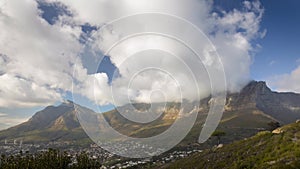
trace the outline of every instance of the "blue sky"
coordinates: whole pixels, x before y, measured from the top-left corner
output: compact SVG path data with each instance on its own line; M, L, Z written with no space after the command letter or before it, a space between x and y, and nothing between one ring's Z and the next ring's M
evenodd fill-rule
M299 46L300 42L300 10L298 9L300 5L300 1L292 0L283 1L283 0L274 1L266 0L262 0L261 2L265 10L261 24L261 31L266 30L267 32L265 37L256 41L261 47L257 47L256 51L252 59L253 61L251 68L251 78L254 80L258 80L267 81L270 77L282 74L289 73L299 65L300 55L300 50ZM58 15L64 13L68 13L68 11L54 6L44 5L42 3L40 7L44 12L42 16L51 24L53 24L55 19L57 19ZM240 10L243 0L231 1L215 0L214 5L216 11L224 10L229 11L235 8ZM108 58L105 58L98 69L99 72L104 72L108 73L111 82L112 76L111 72L113 72L115 68L111 63ZM82 25L82 31L87 32L96 29L88 25ZM274 86L270 86L275 90Z
M258 80L267 81L270 86L273 90L276 90L283 86L277 86L276 83L272 83L272 79L275 77L285 76L284 80L294 79L289 77L292 71L296 71L300 64L300 10L298 9L300 5L300 1L294 0L279 0L275 1L267 0L260 0L264 9L264 14L260 26L260 30L262 31L266 30L266 34L262 39L258 39L253 42L253 45L258 43L261 47L256 47L252 57L252 63L250 67L250 75L253 80ZM18 123L29 117L37 111L43 109L44 106L36 106L25 108L5 108L0 106L0 120L4 118L3 114L7 114L11 117L10 126L13 123ZM43 11L42 16L50 25L53 25L60 15L73 16L66 8L59 6L40 3L39 9ZM219 12L222 10L229 11L236 9L241 10L243 7L243 1L239 0L216 0L214 4L214 11ZM111 62L109 58L105 57L96 70L96 72L103 72L108 74L109 84L112 80L112 73L116 68ZM85 33L80 35L80 43L85 43L86 37L84 35L89 35L91 31L97 28L86 23L81 26L81 30ZM76 94L77 102L83 105L91 105L91 102ZM72 93L68 92L65 92L64 97L72 100ZM103 106L101 111L106 111L112 108L112 104L111 105ZM88 64L94 62L94 60L82 60ZM4 128L6 126L0 122L0 128ZM285 89L295 91L287 86ZM0 67L0 77L2 74L2 70ZM86 52L88 56L93 54ZM292 81L289 83L297 83ZM6 125L10 123L7 121ZM97 109L95 105L94 109Z
M300 1L294 0L278 0L274 1L268 0L260 0L265 10L261 24L261 30L267 29L267 33L265 37L256 41L261 45L261 49L258 49L253 58L253 63L251 67L251 77L255 80L260 80L265 81L272 76L282 74L289 73L293 70L299 65L300 53L300 12L299 8L300 4ZM242 0L232 1L217 0L215 2L217 10L218 9L232 10L234 8L238 9L241 8Z
M300 12L299 8L300 4L300 1L291 0L285 1L281 0L275 1L263 0L262 3L265 9L265 12L262 23L262 28L267 29L267 33L265 37L258 42L262 45L262 49L255 55L254 62L251 68L251 74L254 79L259 80L265 80L271 76L281 74L288 73L295 69L299 63L296 61L300 59L300 16Z

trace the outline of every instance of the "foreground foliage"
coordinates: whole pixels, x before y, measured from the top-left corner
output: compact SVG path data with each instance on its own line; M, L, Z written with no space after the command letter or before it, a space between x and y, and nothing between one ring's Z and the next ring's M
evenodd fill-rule
M42 153L39 153L34 155L28 154L23 155L21 151L20 154L15 156L9 156L1 155L0 162L0 169L89 169L100 168L101 164L97 161L93 159L90 159L88 155L85 153L81 153L77 155L74 159L65 152L61 152L57 150L51 149L47 151Z
M279 129L280 132L273 133L268 131L264 131L259 133L253 137L245 140L236 142L232 144L227 145L221 148L214 148L192 156L185 159L180 160L173 163L163 167L170 168L214 168L218 169L225 168L241 168L246 169L255 168L259 169L266 168L280 169L293 168L300 168L300 122L285 126Z

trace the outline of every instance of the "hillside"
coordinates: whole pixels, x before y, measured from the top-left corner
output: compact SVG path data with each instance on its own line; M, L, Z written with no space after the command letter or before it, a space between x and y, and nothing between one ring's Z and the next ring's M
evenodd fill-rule
M74 102L68 101L57 106L49 106L35 114L28 121L0 132L0 140L4 141L5 140L11 141L12 140L21 140L25 143L31 142L30 143L58 141L62 141L82 143L92 143L92 142L82 128L77 117L77 112L75 111ZM147 134L158 134L172 124L176 118L179 109L177 107L178 104L169 104L167 109L167 113L163 113L155 122L146 124L145 125L130 121L125 118L115 110L104 113L104 116L108 122L114 128L120 132L127 135L139 137L147 136ZM143 109L150 105L146 104L136 104L136 109ZM125 104L121 109L131 110L129 106ZM148 130L142 134L138 135L134 134L142 130Z
M264 130L270 130L269 122L278 122L282 125L293 122L297 119L300 119L300 95L293 93L280 93L271 91L267 86L265 82L260 82L252 81L238 93L229 93L227 96L227 101L221 122L220 123L218 129L226 132L226 136L222 140L223 143L229 143L235 140L238 140L252 136L258 132ZM178 110L171 107L165 112L165 116L162 116L152 123L143 125L141 124L130 122L119 114L116 110L106 113L107 119L113 127L122 133L128 135L135 137L149 137L163 132L170 126L176 117ZM184 145L197 142L199 135L208 113L210 97L201 101L201 103L197 119L195 125L182 143ZM207 141L209 145L215 144L212 139ZM144 106L143 106L139 105L140 108Z
M28 121L21 124L0 132L0 141L5 139L10 140L23 140L23 142L38 142L61 141L80 141L89 140L87 136L81 127L77 119L75 110L72 102L66 102L56 107L54 106L48 106L43 110L38 112L33 116Z
M267 86L265 82L260 82L252 81L238 93L229 93L227 96L227 100L224 113L217 130L225 131L226 135L222 139L222 143L229 143L236 140L240 140L255 135L258 131L269 130L273 128L267 124L271 122L278 122L282 125L288 124L294 122L298 119L300 119L300 94L290 93L282 93L274 92ZM202 110L199 111L198 118L195 125L183 143L196 142L200 132L208 111L208 104L209 98L202 101ZM207 141L208 144L212 145L216 144L212 139Z
M285 168L300 168L300 122L287 125L271 132L265 131L261 132L250 138L227 145L221 148L213 148L184 159L179 160L166 166L161 167L163 168L200 168L198 169L207 168L224 169L251 168L255 168L259 169L266 168L276 168L280 169Z
M293 93L279 93L271 91L267 86L265 82L260 82L252 81L238 93L229 93L227 96L227 101L221 122L220 123L218 129L227 133L223 138L221 143L229 143L233 141L243 139L252 136L258 132L263 130L267 130L271 127L267 123L278 121L282 124L287 124L300 118L300 95ZM41 111L36 113L29 121L0 132L0 140L8 139L9 140L16 139L25 142L71 141L84 142L89 142L90 140L81 127L76 115L73 102L67 102L57 106L50 106ZM105 118L112 127L122 133L132 137L147 137L159 134L166 130L174 121L177 117L179 110L179 103L168 103L166 108L162 115L154 121L150 123L142 124L130 121L123 117L116 109L108 112L104 113ZM199 135L208 113L210 97L201 101L201 105L198 112L198 116L195 125L185 139L180 144L184 146L188 144L197 142ZM150 104L137 103L133 105L137 110L142 109L147 109ZM118 108L129 111L134 111L131 106L125 105ZM215 144L214 140L209 140L202 146L210 146Z

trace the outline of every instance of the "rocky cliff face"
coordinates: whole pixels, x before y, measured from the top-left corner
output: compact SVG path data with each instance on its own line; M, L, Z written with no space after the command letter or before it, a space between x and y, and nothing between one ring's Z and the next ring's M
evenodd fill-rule
M260 102L261 97L272 94L272 91L267 87L265 82L260 82L252 81L246 86L238 93L232 93L228 94L227 100L228 106L232 108L237 110L239 109L252 108L257 106L258 102Z
M267 86L265 82L260 82L252 81L246 86L242 89L240 93L229 94L227 100L227 104L226 106L227 110L241 110L253 108L253 109L257 109L268 115L272 117L283 124L291 123L300 118L300 95L293 93L282 93L274 92Z

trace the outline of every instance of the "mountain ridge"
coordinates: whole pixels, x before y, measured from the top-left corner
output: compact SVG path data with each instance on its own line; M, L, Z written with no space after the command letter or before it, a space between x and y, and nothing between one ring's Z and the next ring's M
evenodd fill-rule
M218 128L227 132L228 138L223 139L226 142L231 142L235 140L242 139L253 135L259 131L268 128L268 122L277 121L283 124L287 124L300 118L300 94L292 93L281 93L272 91L264 82L252 81L247 85L238 93L228 93L225 108L222 119ZM58 106L49 106L33 115L28 121L0 132L0 140L9 139L21 139L28 142L61 141L80 141L85 140L84 143L89 139L81 127L76 115L73 101L67 101ZM115 109L103 114L110 125L123 134L133 137L147 137L159 134L166 130L173 123L177 116L179 111L175 104L169 104L169 106L159 118L152 123L143 125L132 122L126 119ZM209 97L202 100L195 125L183 143L190 143L197 142L197 138L204 123L209 109ZM143 103L134 105L136 108L145 109L150 107ZM124 105L122 109L128 109Z

